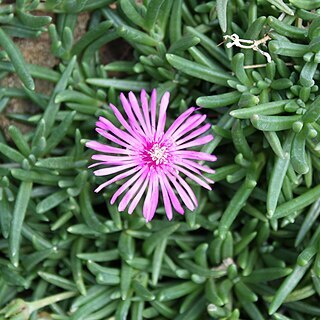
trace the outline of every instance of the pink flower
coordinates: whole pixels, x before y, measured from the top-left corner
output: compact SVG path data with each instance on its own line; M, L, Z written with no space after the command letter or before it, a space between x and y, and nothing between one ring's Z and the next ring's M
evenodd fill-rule
M212 134L201 135L210 129L210 124L201 125L207 119L205 115L193 114L196 108L191 107L179 116L165 132L166 112L169 102L170 93L166 92L162 97L158 110L156 102L156 90L153 90L149 103L145 90L141 92L141 108L135 95L130 91L128 99L122 93L120 97L127 120L113 104L109 105L123 128L119 128L101 116L96 124L96 131L107 140L109 144L104 144L94 141L86 142L87 147L102 153L93 155L91 159L99 161L89 167L101 165L104 167L93 172L97 176L106 176L113 175L115 176L102 184L94 191L97 192L118 180L127 179L111 198L112 205L120 195L124 194L119 204L118 211L124 211L129 204L128 213L132 213L141 199L144 195L143 214L147 222L152 219L156 211L161 193L167 217L171 221L173 214L173 207L179 214L184 214L184 210L181 204L181 200L189 210L194 210L198 205L196 197L191 187L183 178L186 177L205 188L211 190L209 183L214 182L203 175L202 172L215 173L212 169L198 163L198 161L215 161L217 157L206 153L187 149L209 143L213 138Z

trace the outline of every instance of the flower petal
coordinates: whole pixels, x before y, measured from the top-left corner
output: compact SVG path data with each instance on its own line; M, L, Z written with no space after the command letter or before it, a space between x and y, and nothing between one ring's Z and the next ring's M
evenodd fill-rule
M166 215L169 220L172 220L173 214L172 209L172 205L169 197L168 192L166 188L162 179L160 178L159 180L162 192Z
M178 146L176 148L177 150L189 148L191 147L203 145L213 140L213 136L211 135L206 135L208 136L201 137L199 138L186 143Z
M130 201L135 195L143 183L148 173L147 168L145 168L139 178L134 184L127 192L122 199L119 204L118 209L120 212L125 210L126 207Z
M209 190L211 190L211 187L205 182L198 177L194 175L194 174L183 168L175 164L174 166L173 164L173 168L183 173L192 180L194 181L203 187Z
M193 161L191 165L190 164L189 162L188 164L186 159L181 160L183 161L176 162L176 164L181 165L190 171L194 173L197 173L198 175L209 183L212 184L215 182L209 178L208 178L202 174L201 169L199 170ZM214 171L210 169L209 170L204 167L205 170L202 170L209 173L214 173ZM199 166L201 166L200 163Z
M157 93L155 89L153 89L151 96L150 102L151 116L151 127L152 133L153 135L156 131L156 109L157 97Z
M96 141L89 141L85 143L86 147L87 147L96 151L98 151L106 153L121 154L127 154L125 155L133 154L133 152L127 149L122 149L114 147L109 146L98 142Z
M189 210L193 211L195 208L195 207L192 201L185 191L177 181L176 177L173 176L169 173L167 173L167 176L171 183L173 184L177 191L180 197Z
M111 165L116 166L120 166L124 164L134 163L133 161L129 162L129 161L127 162L119 161L113 160L115 161L105 161L97 162L88 166L88 168L92 168L100 165L110 166Z
M144 136L144 134L132 111L131 105L130 104L127 99L123 93L120 94L120 99L123 106L124 110L128 117L130 125L131 125L132 129L137 131L142 136Z
M153 172L150 177L149 187L147 195L144 203L143 214L146 219L147 222L151 221L156 211L158 203L159 197L159 184L157 174ZM148 196L149 191L151 188L150 199Z
M130 148L130 145L123 141L122 141L113 135L106 131L99 128L96 128L96 130L100 135L109 140L126 148Z
M143 186L142 186L137 194L132 201L129 207L128 212L129 214L133 214L132 213L136 207L140 200L142 196L145 191L150 179L150 177L151 176L147 175L146 180L144 182Z
M168 137L172 136L172 135L177 128L189 117L189 115L195 111L195 108L193 107L191 107L181 114L172 124L166 132L163 137L163 140L167 139Z
M177 156L180 156L186 159L193 159L201 161L211 161L213 162L217 160L217 157L214 155L208 154L204 152L195 151L187 150L178 150L173 153Z
M176 130L172 136L173 139L177 140L184 135L190 131L194 129L198 126L203 122L205 121L206 117L206 115L197 114L192 116L191 116Z
M129 100L132 108L139 122L142 127L143 130L146 136L148 133L148 131L143 117L141 112L139 104L136 97L132 91L130 92L129 93Z
M161 99L159 112L157 129L156 134L156 139L160 137L163 134L165 126L166 120L166 111L169 104L170 94L169 92L165 92Z
M88 166L89 169L100 165L104 165L107 163L103 162L96 162L98 163L94 163Z
M192 170L193 167L202 171L212 174L216 172L212 169L206 166L200 165L199 163L189 160L185 159L181 159L181 161L177 161L176 164L182 165L186 167L188 167L188 169Z
M123 179L137 172L137 170L138 169L134 168L130 170L118 175L115 177L107 181L102 184L97 188L94 190L96 193L98 192L109 185L110 185L115 182Z
M145 90L142 90L141 93L140 98L142 106L144 116L146 125L147 126L148 134L149 135L151 136L152 135L151 130L151 125L150 120L149 109L147 95Z
M212 124L207 124L194 131L188 135L181 139L180 140L178 139L176 143L178 145L185 143L185 142L190 140L202 134L210 129L211 125Z
M94 160L102 161L108 163L108 161L118 161L123 162L124 165L126 161L131 161L134 159L130 156L125 157L117 156L113 156L97 154L95 155L93 155L92 158Z
M138 140L139 140L140 136L137 133L128 123L124 118L120 111L112 104L109 104L110 107L118 120L127 131Z
M131 145L135 145L137 142L137 140L131 135L121 130L116 127L108 120L103 117L101 117L100 115L99 120L107 126L109 131L110 131L124 141L130 143Z
M93 172L97 176L103 176L113 174L118 172L121 171L125 170L132 167L137 166L137 164L136 163L132 163L128 164L114 167L100 169Z
M143 210L143 214L144 218L148 221L149 212L151 211L151 197L152 193L153 185L152 175L150 175L150 179L149 180L147 193L144 201Z
M115 204L114 203L119 196L130 186L141 176L144 170L142 169L140 169L136 174L127 181L115 192L110 201L111 204Z
M168 192L171 202L172 203L174 208L178 213L183 214L184 214L184 211L180 203L180 202L174 192L165 174L163 172L159 174L159 179L163 179L162 180Z
M196 196L193 191L191 187L189 185L179 174L174 171L176 170L172 170L171 173L172 174L175 176L180 183L185 189L190 197L194 203L195 207L199 206L198 205L198 202Z

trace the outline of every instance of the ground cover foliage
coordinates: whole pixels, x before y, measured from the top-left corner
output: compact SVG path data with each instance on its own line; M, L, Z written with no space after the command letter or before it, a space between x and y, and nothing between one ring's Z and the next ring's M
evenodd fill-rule
M320 255L319 251L320 175L320 121L319 75L320 0L231 0L227 1L169 0L131 1L94 0L22 1L7 4L4 0L0 7L0 75L3 80L8 74L15 73L23 85L1 88L0 110L2 119L10 120L10 126L2 126L0 134L0 297L1 319L71 319L75 320L122 319L277 319L319 319ZM143 218L141 205L132 215L121 213L109 201L117 186L110 186L98 195L92 192L103 179L94 177L89 167L92 152L83 146L87 139L98 139L93 128L99 114L117 123L108 106L109 101L119 107L119 92L138 91L143 89L157 88L159 96L167 90L172 94L168 112L169 122L190 106L197 104L208 117L215 139L202 149L217 156L216 173L208 176L216 181L213 192L194 186L199 202L197 210L167 221L163 207L159 208L153 221L147 224ZM48 32L52 55L59 63L53 68L27 63L12 39L37 37ZM85 12L89 14L87 30L78 40L73 37L78 17ZM13 99L24 99L29 107L19 112L8 109ZM53 83L49 93L40 93L33 79ZM118 52L112 61L104 61L106 49ZM245 42L240 40L262 40Z

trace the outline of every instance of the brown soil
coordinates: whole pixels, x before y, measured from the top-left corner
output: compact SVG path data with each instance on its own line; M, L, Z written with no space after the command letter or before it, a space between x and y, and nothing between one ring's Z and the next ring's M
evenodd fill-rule
M51 68L55 68L58 63L58 59L53 56L50 49L51 44L48 32L43 32L37 39L25 39L15 38L14 41L21 51L27 63L35 64ZM9 138L7 134L7 129L10 124L14 124L20 128L23 132L27 132L30 128L26 125L9 119L7 115L11 113L20 113L33 114L38 111L38 107L27 100L12 98L5 110L0 116L0 127L4 132L6 137ZM77 26L74 33L75 42L85 33L90 14L84 13L79 15ZM50 95L53 89L54 84L48 81L35 79L36 92L42 93L48 95ZM21 88L21 82L15 74L10 74L0 82L1 87L17 87Z

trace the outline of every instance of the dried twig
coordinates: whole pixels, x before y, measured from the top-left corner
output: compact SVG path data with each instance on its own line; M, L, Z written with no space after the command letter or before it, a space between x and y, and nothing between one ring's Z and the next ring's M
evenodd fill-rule
M269 40L271 39L269 35L265 35L262 39L256 40L240 39L240 38L237 34L233 34L231 35L225 35L224 37L224 41L230 40L233 42L229 42L226 44L227 48L232 48L230 47L235 46L244 49L251 49L257 51L261 54L265 56L268 62L272 61L270 54L264 51L259 48L259 45L264 44Z

